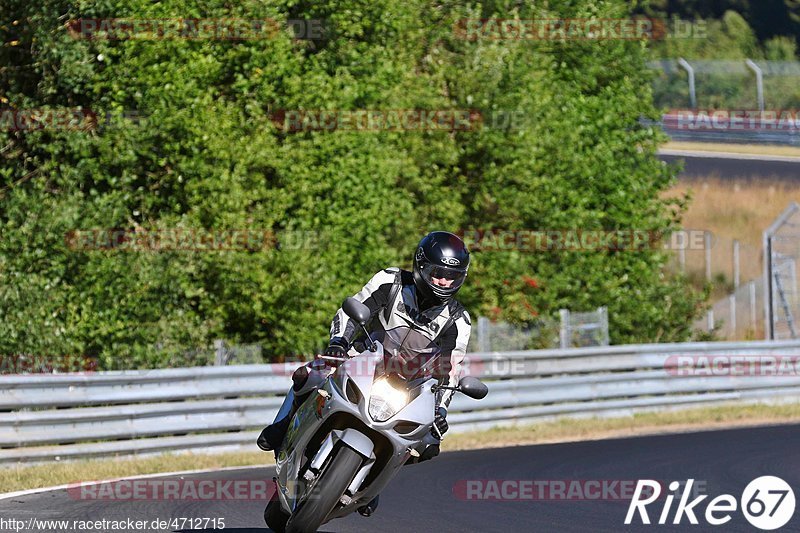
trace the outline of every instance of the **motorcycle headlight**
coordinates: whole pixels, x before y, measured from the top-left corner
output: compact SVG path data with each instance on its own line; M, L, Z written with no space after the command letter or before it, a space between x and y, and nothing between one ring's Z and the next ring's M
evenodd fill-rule
M384 422L393 416L408 403L408 390L394 388L386 378L380 378L374 382L372 387L369 404L369 414L372 419L378 422Z

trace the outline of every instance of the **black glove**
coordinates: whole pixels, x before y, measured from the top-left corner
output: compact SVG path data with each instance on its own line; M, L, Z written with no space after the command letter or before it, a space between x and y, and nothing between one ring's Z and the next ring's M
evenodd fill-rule
M348 345L346 340L337 337L332 339L325 351L324 355L328 357L347 357L347 351L350 347Z
M346 357L347 349L343 346L337 343L332 342L326 349L323 355L330 357Z
M338 361L325 359L317 359L316 362L319 362L326 367L336 367L348 358L347 353L348 347L339 342L335 341L331 341L331 342L323 354L322 356L342 359Z
M439 407L435 416L433 425L431 429L432 435L442 441L443 435L449 430L449 426L446 420L447 410L443 407Z

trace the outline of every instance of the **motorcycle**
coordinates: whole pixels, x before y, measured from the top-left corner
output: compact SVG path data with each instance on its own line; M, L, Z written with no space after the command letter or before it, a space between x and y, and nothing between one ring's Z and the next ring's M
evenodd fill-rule
M442 353L429 339L411 327L394 328L385 332L382 339L373 339L365 328L370 316L369 308L354 298L347 298L342 306L344 312L360 326L366 335L364 350L351 349L355 357L333 358L336 364L315 391L299 406L291 421L282 445L276 452L276 490L264 513L265 522L273 531L295 533L313 532L328 521L348 515L369 502L382 491L403 465L417 461L428 446L438 444L439 440L431 433L437 392L446 389L460 392L474 399L483 399L488 393L487 386L475 377L463 377L456 387L441 386L433 375Z

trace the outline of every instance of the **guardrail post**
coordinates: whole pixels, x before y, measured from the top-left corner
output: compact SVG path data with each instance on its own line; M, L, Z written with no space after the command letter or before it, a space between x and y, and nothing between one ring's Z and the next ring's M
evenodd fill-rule
M740 264L739 259L740 245L738 240L733 240L733 269L734 285L734 289L738 289L740 284Z
M755 332L756 326L757 317L756 304L756 289L755 282L751 281L749 284L750 316L751 326Z
M707 231L704 231L705 262L706 280L710 281L712 277L711 256L711 232Z
M735 336L737 327L736 318L736 294L734 293L729 296L730 314L730 324L731 334Z

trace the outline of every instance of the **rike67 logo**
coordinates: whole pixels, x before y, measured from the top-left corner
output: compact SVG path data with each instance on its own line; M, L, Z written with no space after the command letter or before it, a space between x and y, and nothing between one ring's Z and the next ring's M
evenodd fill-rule
M704 512L700 512L701 504L709 495L700 495L690 501L694 479L688 479L681 494L677 494L678 489L684 484L674 481L669 484L669 492L663 500L663 506L657 520L657 524L681 524L685 520L694 525L698 524L698 515L711 525L718 526L728 523L739 508L750 525L762 530L775 530L787 524L794 514L795 506L795 495L790 485L780 478L773 476L762 476L751 481L744 490L739 501L731 494L722 494L708 501ZM660 482L653 480L638 480L624 523L628 525L632 524L637 513L642 524L652 524L647 507L661 498L662 486ZM672 504L678 495L679 501L673 515Z

